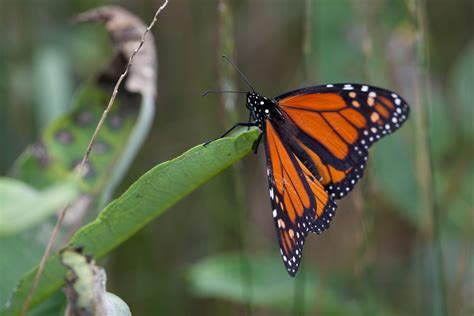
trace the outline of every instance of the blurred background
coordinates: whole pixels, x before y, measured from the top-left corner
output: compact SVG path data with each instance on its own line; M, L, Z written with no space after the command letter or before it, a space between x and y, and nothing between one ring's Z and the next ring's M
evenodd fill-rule
M245 100L240 97L200 96L204 90L224 87L247 88L220 56L224 54L231 57L260 93L270 97L304 86L328 83L362 82L396 91L412 106L411 117L401 130L372 147L367 174L352 194L338 203L338 213L328 232L307 238L301 271L294 280L288 276L281 261L271 215L263 151L249 156L190 195L138 233L101 262L108 274L108 291L117 294L128 304L135 315L185 314L224 315L322 315L416 315L472 315L474 311L474 198L474 132L473 91L474 73L473 2L469 0L392 1L388 0L252 0L171 0L152 31L155 37L159 63L156 114L152 130L117 192L121 193L142 174L157 164L177 156L189 148L219 135L235 122L246 120ZM15 160L29 144L37 140L43 128L56 117L68 111L74 91L109 60L112 50L107 34L100 25L72 25L70 18L83 11L105 4L119 4L149 23L162 1L152 0L101 1L97 0L20 0L1 0L0 83L0 139L1 143L0 168L2 175L7 175Z

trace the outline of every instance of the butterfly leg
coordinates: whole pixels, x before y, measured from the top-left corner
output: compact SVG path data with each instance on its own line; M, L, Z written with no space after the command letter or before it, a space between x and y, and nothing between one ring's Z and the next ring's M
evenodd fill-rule
M222 135L219 137L206 142L206 143L203 144L203 146L207 146L210 143L214 141L222 138L226 136L236 128L241 126L250 128L251 127L258 126L257 123L236 123L236 124Z
M260 133L258 137L254 143L252 147L253 150L255 155L257 154L258 150L258 148L262 139L263 133Z

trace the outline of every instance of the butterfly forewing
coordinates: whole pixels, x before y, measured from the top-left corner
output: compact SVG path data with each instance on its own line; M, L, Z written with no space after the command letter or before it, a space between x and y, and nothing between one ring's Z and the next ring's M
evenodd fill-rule
M281 109L289 119L284 124L294 124L298 130L296 137L300 145L312 159L304 161L309 169L316 167L322 183L329 192L336 198L342 198L350 191L362 176L368 156L368 149L374 142L398 129L407 118L409 110L405 101L396 94L387 90L366 85L350 84L336 84L334 85L316 86L293 91L280 96L275 99Z

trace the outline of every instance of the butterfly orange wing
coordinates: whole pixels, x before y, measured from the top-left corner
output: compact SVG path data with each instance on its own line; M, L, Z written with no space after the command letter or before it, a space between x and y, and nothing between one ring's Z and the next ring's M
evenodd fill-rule
M282 257L288 272L291 276L295 276L300 263L304 241L309 232L321 232L328 227L335 212L336 206L332 199L319 181L313 175L305 165L291 150L271 122L267 119L264 130L267 165L267 173L269 181L269 189L275 226L277 233Z
M368 156L368 149L374 142L398 129L408 116L409 110L407 103L395 93L379 88L365 85L351 84L336 84L334 85L316 86L293 91L275 98L287 121L279 127L293 134L296 141L292 147L299 147L299 152L305 155L304 163L311 172L320 179L325 188L334 198L342 198L350 191L362 176Z

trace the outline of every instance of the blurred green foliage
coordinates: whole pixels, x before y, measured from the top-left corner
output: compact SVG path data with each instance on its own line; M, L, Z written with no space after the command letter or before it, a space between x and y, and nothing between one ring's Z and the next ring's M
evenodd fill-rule
M51 114L50 121L37 141L26 148L16 161L10 171L10 175L19 179L14 181L5 179L2 183L2 212L0 220L0 251L9 259L0 261L0 268L5 277L0 284L0 301L3 306L8 301L10 294L17 284L21 276L36 266L47 243L52 226L55 222L55 216L51 216L69 204L73 214L67 219L60 232L60 240L68 237L75 226L79 226L97 214L94 201L109 184L110 174L116 172L116 165L125 149L125 142L136 120L140 100L138 96L124 91L116 101L116 105L110 113L109 118L96 142L91 158L83 170L85 175L79 184L73 178L74 171L80 162L102 112L102 106L107 102L112 90L107 76L88 81L75 96L72 109L56 117L58 113L50 109L46 110L44 115ZM10 262L22 262L13 266Z
M251 304L252 306L268 308L273 312L282 311L292 314L316 312L325 315L365 315L367 311L363 303L356 301L349 304L341 304L341 301L346 301L350 292L350 284L345 284L349 280L344 278L327 280L318 279L311 270L303 271L295 278L290 278L286 275L281 273L281 257L273 255L248 255L244 253L226 253L215 256L211 256L193 265L187 276L191 286L191 290L194 295L205 298L217 298L234 302ZM395 315L387 306L383 306L383 302L377 302L372 308L376 311L388 315ZM252 278L247 280L245 273L251 274Z
M436 259L431 241L432 228L424 216L431 211L423 208L420 166L431 162L421 161L414 135L422 128L426 129L431 142L435 197L440 209L440 230L447 311L452 315L472 315L474 307L470 296L474 290L473 215L474 168L473 119L474 46L471 1L425 1L426 35L421 39L413 8L417 1L323 0L290 1L286 0L228 1L233 21L234 53L218 51L218 0L172 0L154 29L160 62L157 114L152 135L145 144L119 191L123 191L141 175L158 163L174 157L194 145L217 136L227 127L219 99L211 96L200 98L201 91L218 86L221 53L231 55L259 92L273 96L301 86L330 82L365 82L398 91L413 107L426 106L429 114L427 127L417 126L414 114L400 131L377 144L371 151L366 177L354 192L339 204L338 214L328 233L306 240L304 263L304 282L289 280L280 262L261 260L261 253L278 254L271 216L262 153L245 159L239 169L244 194L236 195L238 186L231 169L178 204L115 251L106 261L110 290L126 301L134 314L178 314L235 315L250 311L256 314L293 314L292 302L307 307L305 314L408 314L431 315L438 312L433 263ZM104 1L94 0L54 1L7 1L2 4L2 27L0 87L1 106L0 127L1 143L0 170L6 174L23 150L38 139L42 128L58 115L67 111L72 90L108 59L111 52L103 28L90 26L71 26L68 19L78 12L107 3L121 4L148 21L161 1ZM12 242L1 241L4 251L24 260L14 262L22 272L30 269L41 253L48 229L43 227L41 235L27 231ZM263 292L271 293L279 279L288 294L284 309ZM425 42L428 68L417 59L417 39ZM236 110L242 121L247 117L243 99L237 99ZM426 86L416 88L419 70L425 74ZM235 256L245 265L252 267L242 276ZM238 252L232 257L214 258L229 251ZM15 282L2 270L0 279ZM249 296L233 295L239 291L247 292ZM246 89L245 84L238 80L239 89ZM22 248L25 243L31 244L33 249ZM304 289L302 297L293 294ZM79 132L77 137L89 137Z
M2 202L2 217L0 223L0 236L11 235L25 230L40 223L56 212L67 203L74 200L80 194L76 184L72 182L62 182L50 187L46 190L40 191L36 190L27 184L12 178L0 178L0 199Z
M100 258L108 253L139 230L151 220L160 215L167 209L188 194L250 152L253 143L257 136L257 130L245 131L239 135L218 140L206 146L200 145L188 151L181 156L157 166L145 174L132 185L126 192L107 206L94 221L78 230L70 239L67 246L76 247L83 247L85 252ZM53 254L46 263L44 270L44 275L39 284L32 301L34 305L45 300L62 286L64 281L64 268L60 266L59 254ZM9 302L8 315L16 315L21 309L22 304L26 298L36 272L34 270L22 277L19 284Z

